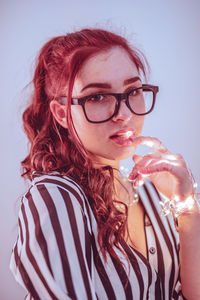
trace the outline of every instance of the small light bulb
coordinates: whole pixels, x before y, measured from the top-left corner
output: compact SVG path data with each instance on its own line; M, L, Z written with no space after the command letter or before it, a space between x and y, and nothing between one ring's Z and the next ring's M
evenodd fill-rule
M127 131L125 134L125 135L128 139L133 133L132 131Z
M193 185L194 188L197 188L198 186L197 182L196 181Z
M154 144L153 141L147 140L148 141L144 141L143 144L151 148L155 145Z

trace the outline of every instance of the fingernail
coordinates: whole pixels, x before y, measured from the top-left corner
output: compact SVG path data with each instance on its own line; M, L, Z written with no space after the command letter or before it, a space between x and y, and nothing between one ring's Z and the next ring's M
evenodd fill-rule
M133 180L134 180L136 176L135 173L130 173L128 177L128 179Z

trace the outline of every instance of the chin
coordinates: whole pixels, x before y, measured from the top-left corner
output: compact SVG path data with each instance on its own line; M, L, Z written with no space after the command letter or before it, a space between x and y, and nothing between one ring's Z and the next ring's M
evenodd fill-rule
M90 151L91 157L94 162L98 162L104 165L116 165L122 160L124 160L130 158L134 154L135 148L135 147L131 146L133 147L129 147L118 149L120 148L116 149L116 148L104 153L97 151Z
M131 149L128 150L130 151L126 151L119 153L112 153L112 155L109 155L101 156L108 160L117 161L119 161L130 158L134 154L135 148L131 148Z

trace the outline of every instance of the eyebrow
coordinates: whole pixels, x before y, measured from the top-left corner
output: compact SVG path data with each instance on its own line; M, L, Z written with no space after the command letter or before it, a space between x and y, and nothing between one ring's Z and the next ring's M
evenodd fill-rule
M82 88L81 91L82 93L85 89L92 88L105 88L110 89L111 87L111 85L107 83L103 83L93 82L95 83L91 83ZM140 77L136 76L137 77L134 77L124 80L124 85L129 85L127 84L133 83L139 80L140 81L141 81Z

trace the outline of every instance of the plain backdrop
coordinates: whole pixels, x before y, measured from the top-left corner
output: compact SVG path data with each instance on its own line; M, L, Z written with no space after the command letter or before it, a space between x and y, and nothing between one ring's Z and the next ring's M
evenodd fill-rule
M29 0L0 0L0 91L1 107L0 111L1 145L1 172L0 241L0 300L24 299L25 292L15 281L9 269L9 262L13 244L17 235L17 218L20 196L26 189L27 185L20 177L20 162L25 156L27 152L27 140L22 129L21 115L26 104L28 93L24 88L32 79L34 67L34 60L40 48L49 38L86 27L101 27L122 34L143 51L151 66L151 72L150 82L159 86L160 90L154 112L147 117L143 134L157 137L173 152L183 154L197 181L200 181L200 157L199 148L200 144L199 123L200 101L199 95L200 65L200 1L196 0L123 0L103 0L99 1L91 0L54 0L49 1ZM131 159L121 163L131 169L132 165Z

